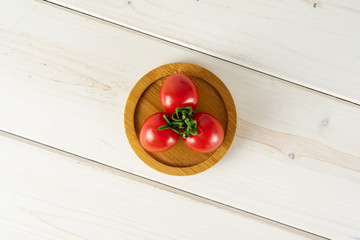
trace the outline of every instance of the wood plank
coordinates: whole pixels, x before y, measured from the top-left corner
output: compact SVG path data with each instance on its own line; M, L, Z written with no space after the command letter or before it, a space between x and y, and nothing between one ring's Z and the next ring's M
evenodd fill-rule
M255 220L250 217L235 213L188 198L129 178L117 171L112 171L107 168L67 154L63 154L11 138L0 134L0 193L1 197L0 212L0 238L12 240L53 239L152 239L156 240L167 239L266 239L270 236L280 239L320 239L313 236L301 236L301 233L282 228L269 223Z
M302 85L360 104L360 55L360 2L356 0L346 0L342 1L332 0L285 1L279 0L265 0L217 1L189 0L180 2L135 0L120 1L116 0L49 0L51 1L119 24L131 28L211 54L222 58L287 80Z
M229 63L148 37L96 20L35 1L14 0L1 7L0 22L0 128L6 131L152 179L207 198L330 238L352 240L360 235L359 223L360 219L360 147L359 136L360 108L356 105L343 102ZM123 122L124 108L128 94L138 79L151 69L170 62L190 62L207 68L223 80L233 95L238 113L238 127L233 145L223 159L212 168L198 175L183 177L168 176L154 171L137 158L126 139Z

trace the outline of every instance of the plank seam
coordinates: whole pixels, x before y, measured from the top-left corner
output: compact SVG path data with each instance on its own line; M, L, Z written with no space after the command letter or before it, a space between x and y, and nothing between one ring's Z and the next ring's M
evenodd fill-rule
M67 5L61 4L51 0L35 0L59 7L73 12L80 15L85 15L92 18L115 25L119 27L124 28L128 30L133 31L146 36L157 39L161 41L197 52L204 55L209 56L222 61L254 71L279 80L285 82L285 83L294 85L299 87L304 88L310 91L325 95L329 97L334 98L341 101L359 106L360 106L360 103L346 99L346 98L334 95L330 93L313 88L309 86L303 85L294 81L263 71L257 68L241 64L230 60L220 56L215 55L215 53L209 53L204 50L197 49L196 47L193 47L182 44L182 42L175 39L172 41L163 37L160 35L155 34L139 29L121 23L117 21L109 20L109 19L97 16L88 12L85 12L76 8L73 8Z

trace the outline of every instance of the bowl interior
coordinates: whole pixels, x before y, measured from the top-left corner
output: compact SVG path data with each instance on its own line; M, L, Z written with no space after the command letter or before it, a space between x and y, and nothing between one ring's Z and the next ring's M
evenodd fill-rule
M194 82L198 88L200 97L198 105L194 111L195 113L200 112L206 112L212 114L219 120L223 127L226 134L227 130L228 118L224 102L217 90L210 84L201 78L194 76L188 75ZM208 153L198 153L191 150L185 145L181 136L174 147L167 151L159 153L155 153L147 152L154 160L173 167L188 167L196 165L206 160L213 155L215 151ZM160 102L160 90L162 83L167 76L163 76L155 81L145 89L138 102L137 101L134 117L134 124L137 137L139 137L139 133L142 125L146 118L157 112L165 112Z

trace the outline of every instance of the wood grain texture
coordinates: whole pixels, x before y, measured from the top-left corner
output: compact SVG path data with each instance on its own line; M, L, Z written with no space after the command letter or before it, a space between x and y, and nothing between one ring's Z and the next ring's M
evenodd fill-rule
M5 240L62 239L73 240L84 239L89 240L108 239L152 239L156 240L167 239L240 239L268 239L269 235L283 240L292 239L302 240L319 238L306 236L256 220L185 197L129 178L117 172L66 154L60 154L55 151L18 141L0 134L0 213L0 238Z
M172 175L190 175L202 172L216 164L226 153L230 147L235 135L237 118L235 105L230 92L219 78L209 71L197 65L188 63L174 63L161 66L154 69L141 78L136 84L130 93L125 108L124 123L127 137L131 146L140 159L148 165L158 171ZM206 112L211 114L219 120L224 129L225 135L223 142L217 150L209 153L198 153L191 150L187 147L180 138L174 147L164 152L156 153L152 153L145 150L141 145L139 138L140 129L146 119L151 115L157 112L165 112L160 102L160 89L163 82L168 76L175 73L185 74L193 80L199 91L200 100L194 112Z
M333 239L353 240L360 235L360 180L359 171L360 148L359 107L278 80L262 74L166 43L96 20L35 1L15 0L1 6L0 20L0 129L128 171L192 193ZM216 74L227 86L234 99L238 116L238 126L232 147L221 161L209 170L193 176L181 177L168 176L153 170L140 161L131 148L127 140L123 122L125 104L130 91L139 79L150 70L170 62L190 62L202 66Z
M208 53L239 64L333 95L360 104L360 98L360 43L360 2L356 0L314 0L296 1L268 0L228 0L224 1L210 0L189 0L174 2L163 0L150 1L144 0L106 0L49 0L51 1L119 24L140 31L195 49Z

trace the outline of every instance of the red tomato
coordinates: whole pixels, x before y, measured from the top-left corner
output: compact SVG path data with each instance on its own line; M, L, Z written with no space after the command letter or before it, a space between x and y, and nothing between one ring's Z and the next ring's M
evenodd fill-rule
M147 151L154 152L160 152L165 151L169 149L175 145L177 141L179 136L177 133L170 129L160 130L162 131L156 129L167 123L163 117L164 113L160 112L152 115L146 119L140 131L140 140L141 144Z
M198 152L204 153L211 152L215 150L220 146L223 141L224 137L224 131L222 126L218 120L212 115L204 112L199 112L194 115L193 119L197 121L197 128L198 132L197 135L193 135L185 139L184 140L186 145L192 150Z
M176 108L179 107L191 106L193 109L197 106L199 98L199 93L197 88L193 81L190 78L183 74L172 74L164 80L160 92L160 99L161 103L165 110L169 113L174 113Z

